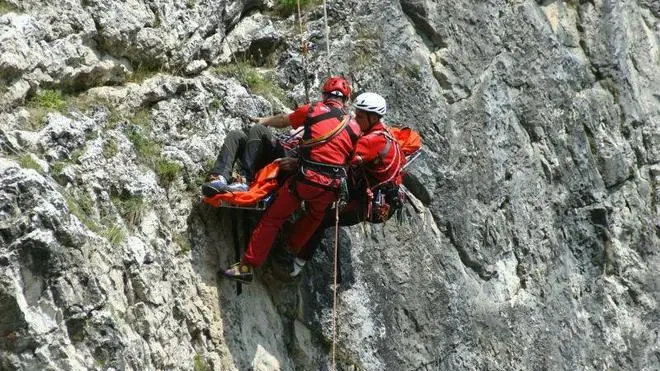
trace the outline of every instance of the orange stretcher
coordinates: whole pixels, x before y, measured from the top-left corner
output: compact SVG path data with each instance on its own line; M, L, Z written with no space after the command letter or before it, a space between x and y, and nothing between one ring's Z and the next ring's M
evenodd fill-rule
M278 188L277 177L279 173L279 163L274 161L263 168L256 173L254 181L249 186L249 190L242 192L228 192L215 195L212 197L203 197L202 201L214 207L221 207L238 208L256 210L265 210L269 204L273 197L274 191Z

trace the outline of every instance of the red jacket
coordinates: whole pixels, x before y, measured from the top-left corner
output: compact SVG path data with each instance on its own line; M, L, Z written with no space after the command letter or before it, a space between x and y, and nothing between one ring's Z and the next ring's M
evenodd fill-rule
M343 110L343 106L340 103L330 100L323 102L317 102L305 105L298 108L288 116L291 125L294 129L299 127L305 125L305 134L302 141L313 139L312 140L321 138L330 133L341 124L341 120L336 117L328 117L335 108L334 113L339 113L343 114L342 119L348 116ZM355 120L349 117L348 127L327 141L311 147L305 159L319 163L332 165L343 166L347 165L349 159L353 151L355 139L360 132L359 126ZM310 125L308 121L310 117L321 117L325 114L327 118ZM355 138L351 138L351 132L355 134Z
M364 170L366 174L369 187L372 188L382 183L391 181L398 185L402 182L400 169L406 162L405 156L401 150L396 139L393 138L388 128L383 123L378 122L357 141L354 154L350 161L351 166L361 166Z

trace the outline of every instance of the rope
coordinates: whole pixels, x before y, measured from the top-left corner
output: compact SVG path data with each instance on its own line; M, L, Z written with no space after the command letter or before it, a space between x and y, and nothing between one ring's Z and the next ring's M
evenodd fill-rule
M333 338L332 349L332 371L336 370L336 363L335 358L336 350L336 331L337 291L337 278L338 274L337 270L338 264L338 239L339 217L339 207L338 203L335 203L336 214L335 217L335 234L334 257L333 280L333 302L332 325L332 334Z
M327 1L323 0L324 15L324 19L326 48L326 65L327 75L331 77L330 65L329 61L330 57L330 52L329 31L328 21L327 10Z
M299 26L301 41L302 65L304 79L304 83L306 103L310 103L309 92L309 84L307 72L307 56L308 46L305 40L302 19L302 15L300 3L300 0L297 0L297 7Z

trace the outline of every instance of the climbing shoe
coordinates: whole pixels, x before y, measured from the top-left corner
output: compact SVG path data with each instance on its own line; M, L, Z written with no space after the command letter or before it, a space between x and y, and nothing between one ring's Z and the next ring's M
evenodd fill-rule
M239 262L233 265L224 271L223 274L225 277L237 280L243 283L251 283L253 278L253 267L247 264Z
M211 197L217 194L227 192L229 186L227 180L222 175L212 176L210 181L202 185L202 194L207 197Z
M289 275L292 277L296 277L299 275L303 268L306 263L306 261L297 257L294 260L293 264L293 268Z

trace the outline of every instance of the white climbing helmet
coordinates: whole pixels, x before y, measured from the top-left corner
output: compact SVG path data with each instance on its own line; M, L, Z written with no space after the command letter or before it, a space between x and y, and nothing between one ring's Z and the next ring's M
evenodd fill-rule
M386 102L384 98L380 95L375 93L370 92L366 92L359 95L356 99L356 108L363 111L375 113L381 116L385 115L387 110Z

